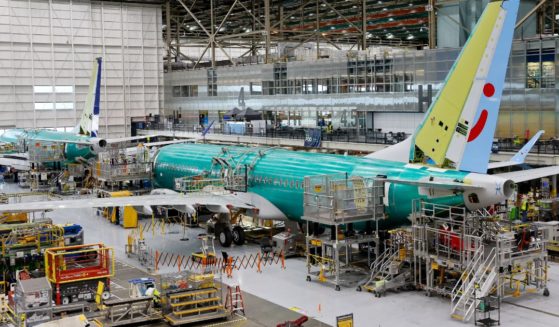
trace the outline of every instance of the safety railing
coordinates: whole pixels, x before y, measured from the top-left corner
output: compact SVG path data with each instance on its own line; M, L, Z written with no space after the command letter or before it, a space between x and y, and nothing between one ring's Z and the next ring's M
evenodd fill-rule
M46 162L56 162L65 160L64 153L65 145L61 143L44 143L36 142L28 145L28 149L29 161L37 163Z
M100 244L89 244L52 248L45 250L45 274L48 280L54 283L62 283L77 280L81 280L95 278L110 277L114 276L115 264L114 249Z
M451 315L458 320L467 321L470 319L478 303L476 296L476 291L478 296L482 297L488 294L494 283L497 275L495 268L496 249L494 246L487 256L479 255L475 261L462 275L460 279L461 283L460 287L454 287L452 295Z
M411 135L407 133L397 131L393 132L385 132L371 129L363 130L365 129L338 128L332 131L327 131L326 127L322 126L322 135L321 139L326 141L360 143L379 144L394 144L403 141ZM233 135L254 136L258 136L270 138L293 139L305 139L305 127L300 127L282 126L277 128L269 127L262 129L258 128L254 129L249 128L245 129L243 133L232 132L219 124L216 124L209 129L209 134ZM190 132L201 133L205 128L199 125L190 123L147 123L144 127L145 130ZM494 152L518 152L527 141L525 139L503 138L494 143ZM549 139L547 140L540 140L535 144L530 153L541 154L559 154L559 139Z
M392 247L388 247L371 265L370 275L369 279L362 284L362 286L366 287L372 283L379 277L387 270L389 265L396 259L400 257L399 250Z
M62 227L46 223L29 223L25 224L18 224L13 226L7 225L2 228L3 234L0 238L1 251L2 256L11 255L19 256L18 252L33 251L41 251L45 248L59 246L64 244L64 231Z
M357 219L361 219L365 217L369 219L380 219L384 218L384 210L382 198L384 194L384 188L382 179L370 178L363 178L359 176L333 175L321 175L317 176L307 176L304 180L304 215L306 220L323 220L324 223L329 223L334 224L338 223L351 222Z
M68 163L66 167L67 167L68 174L71 176L80 176L84 173L85 169L83 164Z
M3 143L5 144L0 144L0 152L1 154L5 154L17 152L18 149L17 148L14 144L10 143Z
M438 220L443 216L445 220L456 221L464 221L466 217L466 210L464 207L452 206L427 202L419 200L414 200L413 206L414 210L414 216L416 219L420 218L427 221ZM422 223L422 221L417 221L417 223Z
M189 193L196 192L200 192L205 190L212 189L212 190L225 187L225 183L224 179L218 178L201 178L185 177L180 178L175 178L175 190L181 192Z
M93 176L97 179L109 181L117 181L137 179L150 179L153 171L153 162L142 162L120 163L112 163L98 162L93 170Z
M464 306L465 302L462 298L466 292L465 292L469 285L472 280L472 278L484 259L484 254L485 250L482 245L474 254L472 259L463 272L451 292L451 314L455 313L458 309L459 306Z
M323 141L360 143L379 144L394 144L404 140L411 135L403 132L380 132L376 130L339 129L331 130L327 130L325 126L318 126L315 128L322 128L321 137ZM305 132L306 128L300 127L279 127L255 128L247 127L240 132L226 128L224 124L216 124L207 131L210 134L248 136L285 139L305 139ZM173 131L182 132L201 133L206 129L199 125L179 123L175 124L165 124L147 123L144 129L148 130L163 131Z

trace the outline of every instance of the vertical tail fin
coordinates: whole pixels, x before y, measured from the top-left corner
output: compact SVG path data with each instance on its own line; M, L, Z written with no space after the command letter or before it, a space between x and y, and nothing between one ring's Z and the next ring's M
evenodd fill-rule
M422 162L441 167L452 167L460 170L483 173L487 171L491 147L495 131L513 35L520 0L509 0L507 1L493 1L489 3L447 77L443 87L431 105L423 121L419 126L412 138L412 144L410 148L410 161Z
M100 89L102 65L102 58L98 57L94 66L90 80L89 89L80 121L77 127L78 134L85 135L93 137L97 137L99 128L100 98Z

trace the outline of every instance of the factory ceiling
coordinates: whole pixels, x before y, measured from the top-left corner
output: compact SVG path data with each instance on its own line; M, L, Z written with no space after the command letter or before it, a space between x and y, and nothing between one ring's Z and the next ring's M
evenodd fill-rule
M268 54L269 48L283 42L303 44L310 42L326 44L338 48L342 45L348 45L355 49L363 49L371 45L380 44L415 46L427 45L429 38L429 0L394 0L390 1L372 0L171 0L163 4L163 38L167 40L168 48L173 48L171 57L197 61L185 55L187 47L204 47L206 52L219 51L225 53L224 48L239 48L246 49L246 55L254 55L264 52Z

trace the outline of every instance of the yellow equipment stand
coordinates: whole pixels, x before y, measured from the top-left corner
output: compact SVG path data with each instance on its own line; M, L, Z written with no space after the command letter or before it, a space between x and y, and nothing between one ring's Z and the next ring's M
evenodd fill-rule
M0 216L0 223L5 224L20 224L27 223L28 219L28 214L24 212L20 212L22 213L2 213Z
M119 222L122 221L122 226L125 228L136 228L138 224L138 213L133 207L129 206L125 206L122 211L122 217L120 217ZM108 207L103 209L103 216L108 219L114 224L117 224L117 215L118 207ZM129 191L118 191L114 192L108 192L105 194L109 197L120 197L133 196L133 193Z

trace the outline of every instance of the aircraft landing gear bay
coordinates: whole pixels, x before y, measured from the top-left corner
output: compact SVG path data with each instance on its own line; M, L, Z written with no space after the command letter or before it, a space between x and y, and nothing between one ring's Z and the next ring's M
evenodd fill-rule
M246 239L245 232L244 228L239 224L233 224L231 220L228 215L224 214L218 214L213 217L207 224L208 233L213 233L219 242L222 247L229 247L233 243L236 245L243 245Z

